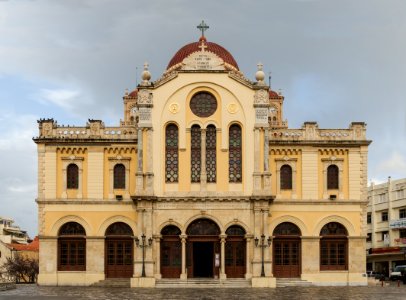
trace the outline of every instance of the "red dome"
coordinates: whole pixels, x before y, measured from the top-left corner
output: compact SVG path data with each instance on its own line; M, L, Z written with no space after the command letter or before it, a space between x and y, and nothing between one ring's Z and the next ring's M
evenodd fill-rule
M269 90L269 96L271 99L280 98L280 95L276 92L272 90Z
M128 97L135 98L137 97L138 91L136 88L134 91L133 89L133 91L129 93Z
M215 43L210 42L206 42L206 40L204 37L199 39L201 41L188 44L183 47L179 50L177 52L170 61L167 67L167 70L176 65L180 63L187 57L191 54L195 52L201 52L201 47L202 39L204 39L205 43L205 50L213 53L220 57L226 63L234 67L239 70L238 64L230 53L226 49L219 45Z

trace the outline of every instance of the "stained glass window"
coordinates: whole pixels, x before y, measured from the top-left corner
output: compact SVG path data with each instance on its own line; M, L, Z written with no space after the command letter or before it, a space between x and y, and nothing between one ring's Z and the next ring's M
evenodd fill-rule
M217 102L215 98L212 94L205 92L199 92L193 96L190 102L190 108L195 115L199 117L208 117L212 115L217 109Z
M327 169L327 189L338 189L339 187L339 170L337 166L335 165L330 165Z
M200 127L197 125L193 125L191 129L191 182L200 182L201 164L201 134Z
M122 164L116 164L114 167L114 189L125 189L125 166Z
M178 150L178 127L174 124L170 124L166 128L165 144L166 146L165 153L166 157L165 160L166 161L165 172L166 176L165 181L171 183L178 182L178 167L179 163Z
M280 170L280 188L283 190L291 190L292 188L292 168L288 165L283 165Z
M238 124L234 124L230 126L229 133L229 182L242 182L242 141L241 128Z
M77 165L75 164L69 164L67 168L67 189L78 189L79 183L79 169Z
M207 182L216 182L216 127L212 125L207 126L206 137L206 166L207 178Z

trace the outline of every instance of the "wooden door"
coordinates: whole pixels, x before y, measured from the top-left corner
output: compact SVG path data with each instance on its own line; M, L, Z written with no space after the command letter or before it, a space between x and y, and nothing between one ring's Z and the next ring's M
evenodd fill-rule
M300 239L285 239L274 239L273 244L273 273L275 277L284 278L296 277L300 277L301 271L301 244Z
M105 254L106 258L105 263L105 272L107 278L129 278L133 276L133 240L129 239L106 239L105 245Z
M245 240L241 239L232 241L228 240L225 245L225 271L228 278L244 278L246 271L246 244Z
M163 278L180 278L181 270L181 262L182 258L181 249L181 243L179 239L175 240L166 240L164 239L161 243L161 273Z

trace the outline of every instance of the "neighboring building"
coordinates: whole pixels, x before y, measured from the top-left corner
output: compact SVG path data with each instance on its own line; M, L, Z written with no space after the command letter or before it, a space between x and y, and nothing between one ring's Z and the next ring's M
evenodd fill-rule
M283 117L284 97L266 85L261 64L252 82L243 75L232 55L220 45L210 42L202 35L199 40L182 47L171 59L163 75L153 82L146 63L142 76L142 81L136 89L124 95L124 118L117 127L106 127L101 120L89 120L85 126L62 126L52 119L39 119L39 136L33 139L38 147L38 196L40 252L40 266L39 285L89 285L106 278L131 278L131 287L155 286L161 278L177 278L181 281L191 278L214 278L224 282L231 278L245 278L248 284L258 287L276 287L276 278L289 277L302 279L318 285L366 285L365 270L365 219L367 195L367 153L370 142L366 138L366 124L354 121L347 129L320 129L316 122L307 122L299 129L289 129Z
M26 231L21 230L19 226L13 225L14 224L14 220L9 218L1 217L0 218L0 241L2 241L5 243L12 243L27 244L28 242L28 236Z
M373 270L385 274L389 277L389 273L396 265L406 265L406 178L397 180L393 180L389 177L387 182L376 185L372 183L368 189L367 231L367 270Z

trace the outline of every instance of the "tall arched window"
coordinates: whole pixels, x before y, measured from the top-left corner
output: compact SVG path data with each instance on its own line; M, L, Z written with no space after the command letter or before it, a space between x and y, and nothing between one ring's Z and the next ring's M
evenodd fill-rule
M85 240L86 233L83 227L79 223L73 222L68 222L61 227L59 231L58 238L58 271L86 271L86 238Z
M242 142L241 127L236 124L232 124L229 129L229 182L242 182Z
M348 270L348 240L347 236L348 234L346 228L342 224L335 222L331 222L323 226L320 233L321 238L320 241L320 270Z
M291 166L287 165L283 165L280 170L280 189L283 190L291 190L292 188L292 170Z
M327 189L338 189L339 187L339 168L335 165L330 165L327 169Z
M174 124L170 124L166 127L165 144L165 181L171 183L178 182L178 166L179 162L178 155L178 127Z
M67 189L78 189L79 185L79 169L77 165L72 163L73 164L69 164L67 168Z
M125 166L122 164L116 164L114 167L114 189L125 189Z
M191 182L200 182L201 164L201 131L199 126L197 125L193 125L191 129Z
M216 182L216 127L212 125L208 125L210 126L207 126L206 137L206 166L207 178L207 182Z

